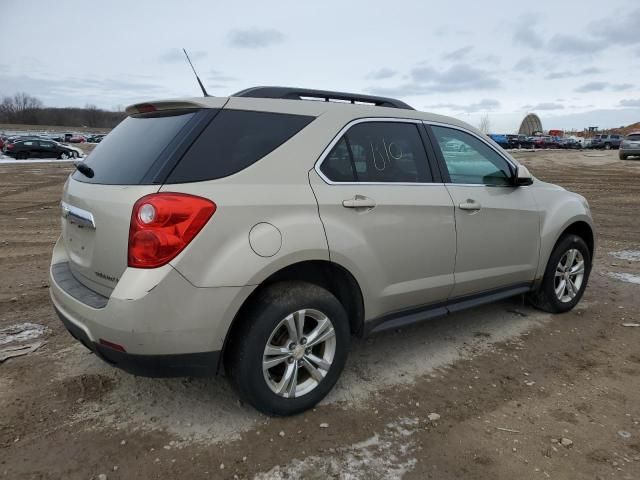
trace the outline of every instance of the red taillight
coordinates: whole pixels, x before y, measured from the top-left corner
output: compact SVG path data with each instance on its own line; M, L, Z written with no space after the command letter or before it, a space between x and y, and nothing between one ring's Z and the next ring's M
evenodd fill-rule
M208 199L191 195L179 193L157 193L143 197L136 202L133 208L130 226L128 249L128 266L139 268L154 268L159 267L167 263L181 252L193 239L216 211L216 204Z
M14 144L10 143L6 145L6 147L9 151L10 150L14 148Z

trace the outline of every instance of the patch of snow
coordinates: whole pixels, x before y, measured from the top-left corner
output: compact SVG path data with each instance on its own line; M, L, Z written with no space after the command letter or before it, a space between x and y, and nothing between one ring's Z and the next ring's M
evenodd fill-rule
M621 250L623 251L611 252L609 254L618 259L626 260L634 262L640 261L640 251L636 250Z
M73 162L79 159L43 159L35 158L31 159L17 160L6 156L2 156L4 157L0 157L0 164L27 164L50 163L68 163Z
M608 272L607 275L612 278L628 283L636 284L640 285L640 276L627 273L612 272Z
M301 460L295 459L285 465L279 465L266 472L255 475L254 480L279 480L305 478L335 478L343 480L348 480L364 478L372 480L400 480L415 467L416 460L412 455L415 449L415 443L407 438L414 434L418 427L419 421L415 419L401 418L397 421L387 424L384 431L380 434L376 433L370 438L343 448L338 448L324 456L315 455L307 457Z
M16 324L0 329L0 344L7 344L13 342L21 342L40 337L47 331L47 327L42 325L26 322L27 323Z

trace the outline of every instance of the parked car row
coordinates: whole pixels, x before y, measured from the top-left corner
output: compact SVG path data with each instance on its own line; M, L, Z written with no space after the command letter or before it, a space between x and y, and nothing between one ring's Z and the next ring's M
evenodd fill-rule
M570 149L578 149L582 148L582 144L577 140L573 138L565 138L547 135L541 136L529 136L521 134L489 134L488 136L504 149L530 149L534 148L539 149L555 148Z
M65 145L49 137L36 135L30 136L6 136L0 135L0 150L3 154L17 159L40 158L55 158L59 159L78 158L82 156L82 152L76 148Z

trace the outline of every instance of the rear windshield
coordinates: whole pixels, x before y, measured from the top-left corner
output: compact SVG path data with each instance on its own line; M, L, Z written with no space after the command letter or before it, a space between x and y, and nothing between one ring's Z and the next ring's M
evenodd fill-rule
M127 117L99 143L84 162L94 170L94 176L89 178L78 171L74 172L73 178L79 181L91 183L128 185L148 183L143 181L149 172L162 155L196 115L196 110L180 110Z
M234 174L253 164L280 146L309 124L316 117L266 112L231 110L222 110L204 130L169 176L166 183L180 183L218 179Z
M125 185L163 183L182 183L209 180L229 176L253 164L287 141L312 121L316 117L265 112L205 109L162 112L128 117L101 141L84 162L94 170L94 176L89 178L78 171L74 172L73 178L82 182Z

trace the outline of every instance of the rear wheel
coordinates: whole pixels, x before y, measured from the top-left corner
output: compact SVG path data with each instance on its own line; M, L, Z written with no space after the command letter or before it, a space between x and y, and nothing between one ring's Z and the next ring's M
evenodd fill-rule
M591 268L591 257L588 247L582 238L576 235L570 234L562 237L556 245L549 259L542 282L538 290L531 295L530 299L535 306L545 311L553 313L560 313L570 311L580 300L586 287Z
M619 152L619 159L624 160L628 159L627 158L627 155L623 154L625 153Z
M604 149L606 150L610 150L611 148L611 144L607 143L604 145Z
M299 413L316 405L334 386L344 366L348 354L350 335L348 319L345 310L337 299L327 290L312 284L301 282L282 282L270 286L258 294L234 331L225 352L225 366L229 372L232 383L243 399L257 409L267 414L288 415Z
M16 159L22 159L20 160L27 159L30 157L30 152L24 152L24 151L16 154Z

